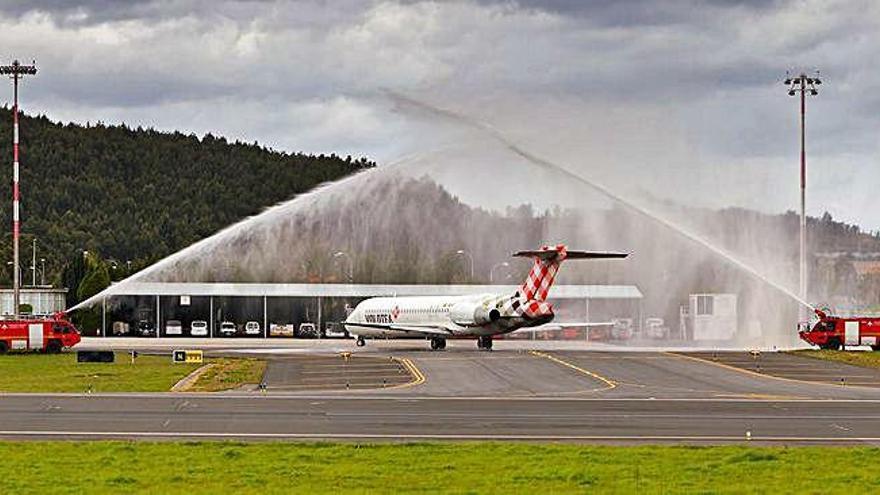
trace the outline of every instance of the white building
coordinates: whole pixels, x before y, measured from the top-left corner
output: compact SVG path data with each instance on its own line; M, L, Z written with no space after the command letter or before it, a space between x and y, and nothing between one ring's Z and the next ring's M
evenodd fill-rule
M735 339L738 327L737 306L737 294L690 294L689 299L687 329L687 339L697 341L719 341Z
M66 309L66 299L67 289L60 288L54 288L47 286L38 286L36 287L25 287L20 289L20 304L25 305L31 305L33 315L51 315L55 313ZM0 288L0 312L4 317L8 317L14 314L14 301L13 290L10 288Z

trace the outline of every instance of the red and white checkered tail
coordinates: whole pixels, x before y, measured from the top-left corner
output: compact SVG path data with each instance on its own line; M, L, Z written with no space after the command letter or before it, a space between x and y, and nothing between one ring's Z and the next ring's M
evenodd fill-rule
M561 264L565 259L604 259L623 258L628 257L627 253L585 251L576 251L568 250L565 245L543 246L540 250L520 251L512 255L516 257L534 257L534 264L527 278L520 288L518 295L528 301L545 301Z

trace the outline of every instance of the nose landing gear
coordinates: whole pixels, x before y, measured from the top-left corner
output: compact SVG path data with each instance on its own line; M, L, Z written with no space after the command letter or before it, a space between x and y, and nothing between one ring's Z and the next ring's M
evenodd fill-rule
M446 345L446 340L438 337L434 337L430 339L431 350L441 350L445 349Z
M482 336L477 338L477 345L478 349L488 350L492 350L493 344L493 340L491 336Z
M358 336L356 341L356 345L359 347L361 347L365 346L365 340L363 337L359 336Z

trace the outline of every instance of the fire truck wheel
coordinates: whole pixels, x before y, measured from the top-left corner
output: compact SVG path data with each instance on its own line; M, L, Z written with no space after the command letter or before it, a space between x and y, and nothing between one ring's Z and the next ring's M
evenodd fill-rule
M46 347L46 352L49 354L56 354L61 352L62 348L61 344L57 341L52 340L48 343Z
M880 345L875 345L870 347L873 349L871 350L876 351L880 351Z
M4 354L7 352L8 348L7 343L4 341L0 341L0 354Z
M820 349L829 350L838 350L842 347L839 341L835 339L832 339L823 345L819 345Z

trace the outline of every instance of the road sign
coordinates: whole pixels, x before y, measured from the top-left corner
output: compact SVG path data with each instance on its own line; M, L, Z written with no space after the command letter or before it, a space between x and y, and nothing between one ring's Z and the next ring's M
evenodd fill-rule
M173 363L203 363L203 351L199 350L174 350L172 354L172 359Z

